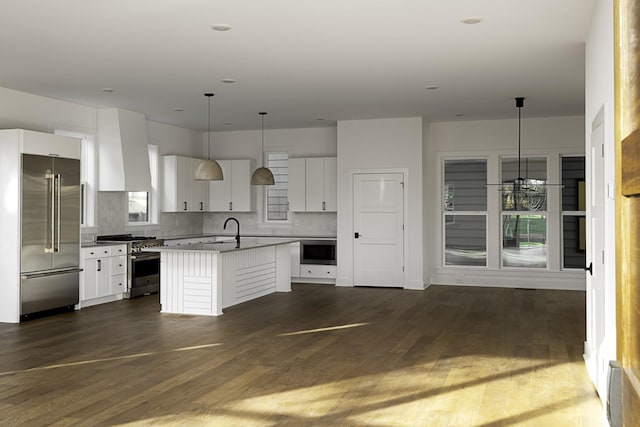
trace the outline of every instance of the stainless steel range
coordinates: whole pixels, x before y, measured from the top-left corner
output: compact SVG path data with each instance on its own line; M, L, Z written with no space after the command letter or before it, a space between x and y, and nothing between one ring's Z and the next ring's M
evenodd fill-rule
M153 237L143 236L134 236L130 234L120 234L118 235L109 235L97 236L96 241L104 242L126 243L128 247L128 290L127 294L128 298L133 298L138 296L147 295L159 292L160 276L160 253L144 250L153 247L163 246L164 240Z

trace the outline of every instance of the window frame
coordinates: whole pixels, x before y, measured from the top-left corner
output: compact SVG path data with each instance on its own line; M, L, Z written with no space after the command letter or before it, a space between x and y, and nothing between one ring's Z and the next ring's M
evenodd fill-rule
M560 234L561 238L560 243L560 253L561 271L582 271L586 265L581 267L565 267L565 256L564 249L565 251L564 238L564 221L565 217L569 217L584 218L585 223L585 227L587 226L586 221L587 203L586 205L586 192L584 196L585 210L569 210L565 211L563 208L562 197L562 192L559 206L560 212ZM561 154L560 159L560 177L562 182L563 176L562 162L563 158L582 158L584 162L584 179L582 180L585 184L585 193L586 191L586 154ZM587 248L585 248L585 265L586 263L586 252Z
M158 225L159 214L158 209L159 205L158 200L158 188L159 178L158 174L159 162L159 148L157 144L148 144L148 160L150 164L150 174L151 188L149 192L147 192L147 221L133 222L129 221L129 198L132 192L125 192L125 224L128 229L143 226Z
M486 163L487 171L487 182L489 179L489 158L486 156L466 156L462 157L456 156L444 156L441 160L441 167L440 174L441 184L439 187L440 195L439 199L441 204L440 210L441 226L441 265L446 268L461 269L481 269L485 270L489 268L489 203L489 198L487 193L487 201L486 210L482 211L465 211L447 210L445 204L445 196L444 192L446 180L445 175L447 161L458 161L473 160L477 161L481 160ZM446 229L447 223L446 219L447 215L464 216L484 216L485 220L485 242L486 258L484 266L470 265L452 265L446 263Z
M549 186L545 192L545 210L504 210L502 199L502 195L499 199L499 204L498 209L500 220L499 260L499 265L500 269L509 270L515 270L546 271L550 270L549 241L550 217L551 213L550 204L554 204L550 196ZM525 216L530 215L544 216L545 222L545 246L546 254L544 267L518 266L507 266L504 262L504 222L506 216ZM545 176L544 180L547 185L550 181L550 160L548 155L533 154L521 155L521 161L529 158L540 159L544 159L545 163ZM499 156L499 169L500 183L504 182L503 173L504 160L517 160L518 156Z
M81 174L80 182L81 188L81 230L85 231L89 231L97 227L97 193L98 171L96 135L91 133L87 133L63 129L55 129L53 134L77 138L81 140L81 154L80 158Z
M274 174L274 178L276 178L276 184L272 186L263 186L262 197L263 197L262 206L262 222L271 226L278 226L276 225L289 226L292 224L292 213L289 209L288 194L288 179L289 175L288 168L288 163L290 156L289 152L287 150L272 149L272 150L263 152L263 164L267 167L271 169L269 155L286 155L287 159L286 158L287 163L286 170L287 180L285 184L277 182L276 174ZM269 203L268 191L273 189L286 190L287 192L287 199L286 203L287 207L286 215L286 219L269 219L269 214L268 201Z

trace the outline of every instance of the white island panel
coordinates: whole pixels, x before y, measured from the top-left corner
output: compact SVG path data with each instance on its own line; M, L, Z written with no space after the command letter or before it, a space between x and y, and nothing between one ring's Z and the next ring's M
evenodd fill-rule
M221 315L220 298L217 285L218 279L218 261L217 254L209 252L170 251L161 253L161 276L162 280L160 296L162 312L207 315Z
M223 286L223 308L247 301L272 293L276 291L276 284L275 245L265 248L257 248L222 254L223 272L222 280Z
M258 242L246 240L241 248L236 248L231 244L198 244L183 246L168 246L152 249L161 253L161 278L160 289L161 311L167 313L175 313L216 316L222 314L222 309L276 292L287 292L291 291L289 241Z

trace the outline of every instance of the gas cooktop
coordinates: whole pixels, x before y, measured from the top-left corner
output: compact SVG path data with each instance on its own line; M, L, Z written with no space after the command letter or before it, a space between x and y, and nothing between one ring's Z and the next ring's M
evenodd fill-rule
M131 234L119 234L115 235L104 235L96 237L96 241L117 241L128 242L148 240L156 240L156 237L146 236L134 236Z

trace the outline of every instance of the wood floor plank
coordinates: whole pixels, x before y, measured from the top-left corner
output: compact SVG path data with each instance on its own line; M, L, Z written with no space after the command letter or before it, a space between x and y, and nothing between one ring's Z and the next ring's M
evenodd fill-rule
M109 426L113 425L266 426L284 425L353 426L559 426L602 427L602 407L588 378L581 353L585 334L585 295L581 292L433 286L424 292L379 288L339 288L325 285L295 284L291 293L271 295L226 309L223 317L207 317L160 314L157 296L128 300L32 320L16 325L0 324L0 425Z

